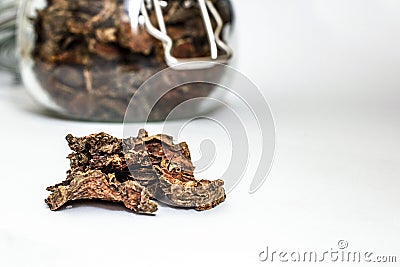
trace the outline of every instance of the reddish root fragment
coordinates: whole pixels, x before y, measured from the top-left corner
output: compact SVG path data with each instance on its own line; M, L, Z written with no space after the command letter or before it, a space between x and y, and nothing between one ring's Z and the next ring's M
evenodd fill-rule
M154 213L157 209L157 204L150 200L148 191L135 181L128 181L121 183L116 180L115 175L111 174L107 175L96 169L95 171L81 172L74 173L72 179L70 177L67 185L61 184L48 188L48 190L52 192L45 201L47 203L51 210L57 210L69 201L85 199L93 199L117 202L122 202L127 208L139 213Z

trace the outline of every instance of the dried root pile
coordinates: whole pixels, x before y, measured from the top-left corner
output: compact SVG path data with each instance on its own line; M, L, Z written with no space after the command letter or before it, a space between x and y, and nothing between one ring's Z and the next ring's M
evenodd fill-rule
M67 173L67 179L61 183L47 188L51 193L46 202L52 210L56 210L69 201L81 199L94 199L117 202L121 202L128 208L139 213L154 213L157 209L157 204L150 199L160 200L172 206L205 210L213 208L225 200L224 182L219 179L214 181L204 180L198 180L193 176L194 167L191 161L189 148L185 142L174 144L171 136L161 134L152 136L142 129L137 136L125 139L119 139L104 133L94 134L80 138L70 135L66 137L70 148L74 151L68 156L70 160L70 169Z

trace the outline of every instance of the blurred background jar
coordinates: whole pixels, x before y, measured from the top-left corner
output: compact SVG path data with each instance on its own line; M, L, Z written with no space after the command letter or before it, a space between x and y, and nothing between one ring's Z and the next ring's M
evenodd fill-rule
M200 61L228 63L233 54L226 36L228 27L232 31L233 14L230 0L171 0L167 1L149 0L21 0L18 33L19 66L24 84L36 100L49 109L72 118L87 120L112 121L122 121L129 102L142 83L161 70L185 62ZM150 120L162 120L179 104L189 99L213 95L214 86L209 83L182 85L164 95L154 107L149 117ZM211 67L203 67L201 71L196 70L196 80L208 80L210 75L223 76L222 71L216 71ZM180 117L194 116L211 108L206 105L200 105L181 112ZM153 104L145 97L134 103L138 110ZM176 77L164 77L165 83L173 82ZM146 88L150 97L157 88ZM144 119L138 115L138 120Z

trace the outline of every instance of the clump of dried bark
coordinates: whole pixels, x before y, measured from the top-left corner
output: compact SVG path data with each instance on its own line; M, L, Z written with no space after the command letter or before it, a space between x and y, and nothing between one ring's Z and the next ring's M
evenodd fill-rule
M205 210L213 208L225 200L224 182L219 179L214 181L204 180L198 180L193 176L194 167L191 161L189 148L185 142L174 144L171 136L161 134L148 137L147 131L141 129L138 136L125 139L119 139L105 133L94 134L80 138L70 135L66 137L70 148L74 151L68 156L70 160L70 169L66 180L59 184L47 188L52 194L45 200L52 210L56 210L69 201L80 199L96 199L123 203L128 208L139 213L151 213L157 211L157 204L150 199L159 200L176 207L193 208L197 210Z

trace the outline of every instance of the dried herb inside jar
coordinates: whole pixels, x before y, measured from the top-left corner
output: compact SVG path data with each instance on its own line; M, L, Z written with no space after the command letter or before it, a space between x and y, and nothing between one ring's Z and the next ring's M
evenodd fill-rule
M161 42L150 36L141 23L133 28L126 7L126 0L71 0L67 1L47 0L46 7L37 11L37 15L33 20L36 37L32 55L34 62L33 70L41 86L50 97L50 99L68 115L76 118L98 120L122 120L130 100L141 84L155 73L167 67L164 58L164 50ZM168 5L162 9L168 33L173 41L172 55L179 58L192 58L210 55L210 50L207 35L197 2L193 0L185 1L167 1ZM208 84L197 84L195 85L183 85L165 95L155 107L149 118L153 120L163 120L174 107L188 99L207 96L213 91L213 86ZM225 23L232 21L229 0L212 0ZM156 103L147 103L148 99L141 99L139 103L132 104L147 106ZM157 25L154 12L149 12L152 23ZM205 72L199 79L205 80L209 72ZM211 75L221 76L220 72L215 72Z

